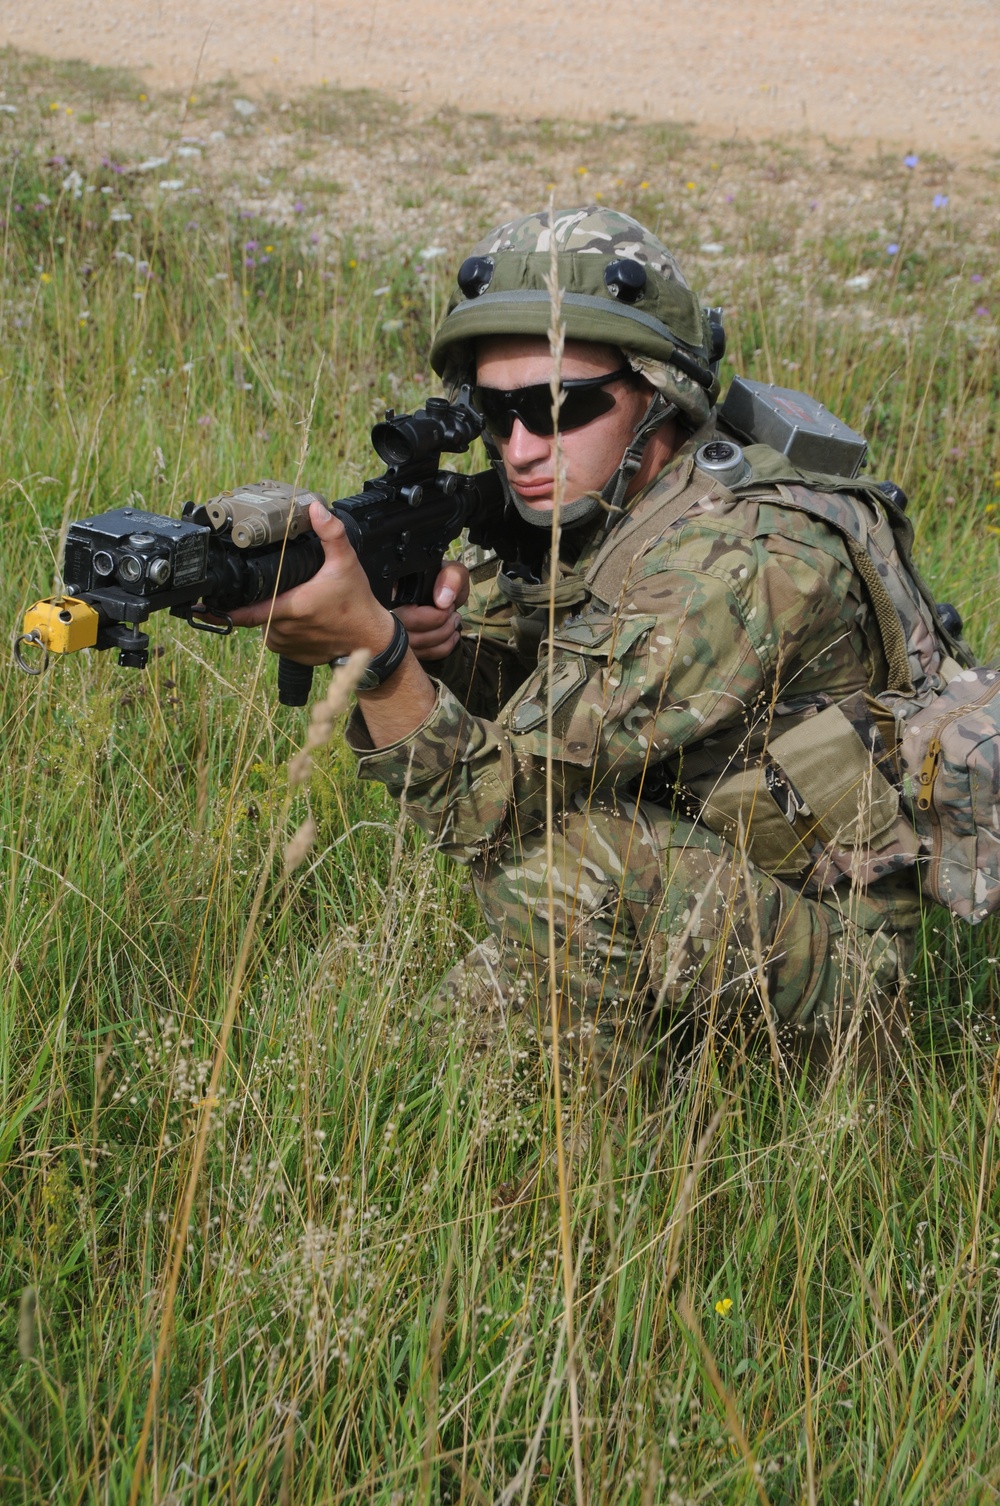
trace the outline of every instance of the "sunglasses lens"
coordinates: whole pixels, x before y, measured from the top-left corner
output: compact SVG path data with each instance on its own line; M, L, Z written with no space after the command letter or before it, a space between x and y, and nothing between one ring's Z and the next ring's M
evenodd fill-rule
M552 432L551 413L551 395L547 383L511 390L477 387L473 395L474 405L482 415L488 431L497 438L509 438L512 432L514 419L518 418L531 433L549 436Z
M548 438L553 432L551 391L548 383L510 390L477 386L473 396L474 405L483 417L487 430L496 438L510 438L516 417L531 434ZM615 407L615 397L601 387L587 388L563 388L563 400L559 414L559 429L564 432L584 426Z
M584 426L614 408L616 400L612 394L601 388L578 390L566 389L559 416L559 428L565 432Z

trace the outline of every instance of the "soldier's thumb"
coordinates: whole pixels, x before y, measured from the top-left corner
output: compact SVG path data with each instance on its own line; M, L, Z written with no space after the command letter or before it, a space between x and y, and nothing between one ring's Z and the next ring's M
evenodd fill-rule
M343 559L344 551L350 549L343 523L332 513L320 503L314 501L310 508L310 519L313 528L323 546L327 562Z

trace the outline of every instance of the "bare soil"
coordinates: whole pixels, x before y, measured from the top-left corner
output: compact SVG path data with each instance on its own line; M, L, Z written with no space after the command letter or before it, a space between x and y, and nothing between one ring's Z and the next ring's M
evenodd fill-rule
M292 95L319 84L374 88L421 108L448 106L524 120L550 115L579 120L608 119L616 115L690 125L718 140L792 135L948 154L954 160L988 160L1000 141L1000 6L990 0L717 0L709 5L682 5L676 0L574 0L539 6L535 0L379 0L175 0L4 0L0 41L23 50L135 70L155 88L194 92L224 77L255 95Z
M182 203L196 222L218 205L246 223L249 242L267 225L295 226L314 253L324 258L403 256L426 264L433 321L456 260L490 226L555 200L563 205L597 201L626 209L667 239L703 296L731 308L742 259L766 251L774 275L812 265L824 286L832 266L836 286L822 294L847 319L862 319L911 261L945 248L959 276L973 278L987 313L1000 231L1000 151L978 158L859 140L842 144L790 134L755 141L747 133L726 138L667 122L647 122L620 114L609 119L519 118L401 100L390 92L324 86L255 91L237 80L201 83L192 90L157 88L124 71L0 48L0 166L17 154L35 157L47 178L47 202L65 193L87 198L97 212L127 225L137 198L152 206Z

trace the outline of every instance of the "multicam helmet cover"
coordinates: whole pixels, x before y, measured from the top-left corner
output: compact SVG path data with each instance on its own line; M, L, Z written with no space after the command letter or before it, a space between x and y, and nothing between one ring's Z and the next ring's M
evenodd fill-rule
M545 335L552 321L547 286L554 238L566 338L611 344L624 351L637 371L696 423L706 420L719 387L710 370L712 336L707 314L685 280L673 255L653 234L629 216L594 204L580 208L538 212L504 224L485 237L461 266L458 284L432 346L430 363L448 386L459 386L473 367L476 339L507 334Z

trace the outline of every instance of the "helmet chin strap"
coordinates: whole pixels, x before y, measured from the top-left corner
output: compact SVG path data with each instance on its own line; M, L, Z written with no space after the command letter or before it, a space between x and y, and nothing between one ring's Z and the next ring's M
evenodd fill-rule
M646 445L654 432L678 412L677 407L656 390L618 466L600 491L589 492L560 508L560 526L564 529L578 527L594 518L602 511L606 512L609 528L623 510L628 487L641 466ZM490 436L484 433L483 438L491 463L499 478L507 503L515 508L520 517L531 526L551 530L551 509L536 510L523 500L510 485L498 448Z
M661 392L655 390L644 416L635 430L633 439L626 449L618 467L601 491L598 505L608 509L607 527L613 526L616 515L623 510L626 495L629 485L641 466L646 445L655 431L678 413L677 406L668 401Z

